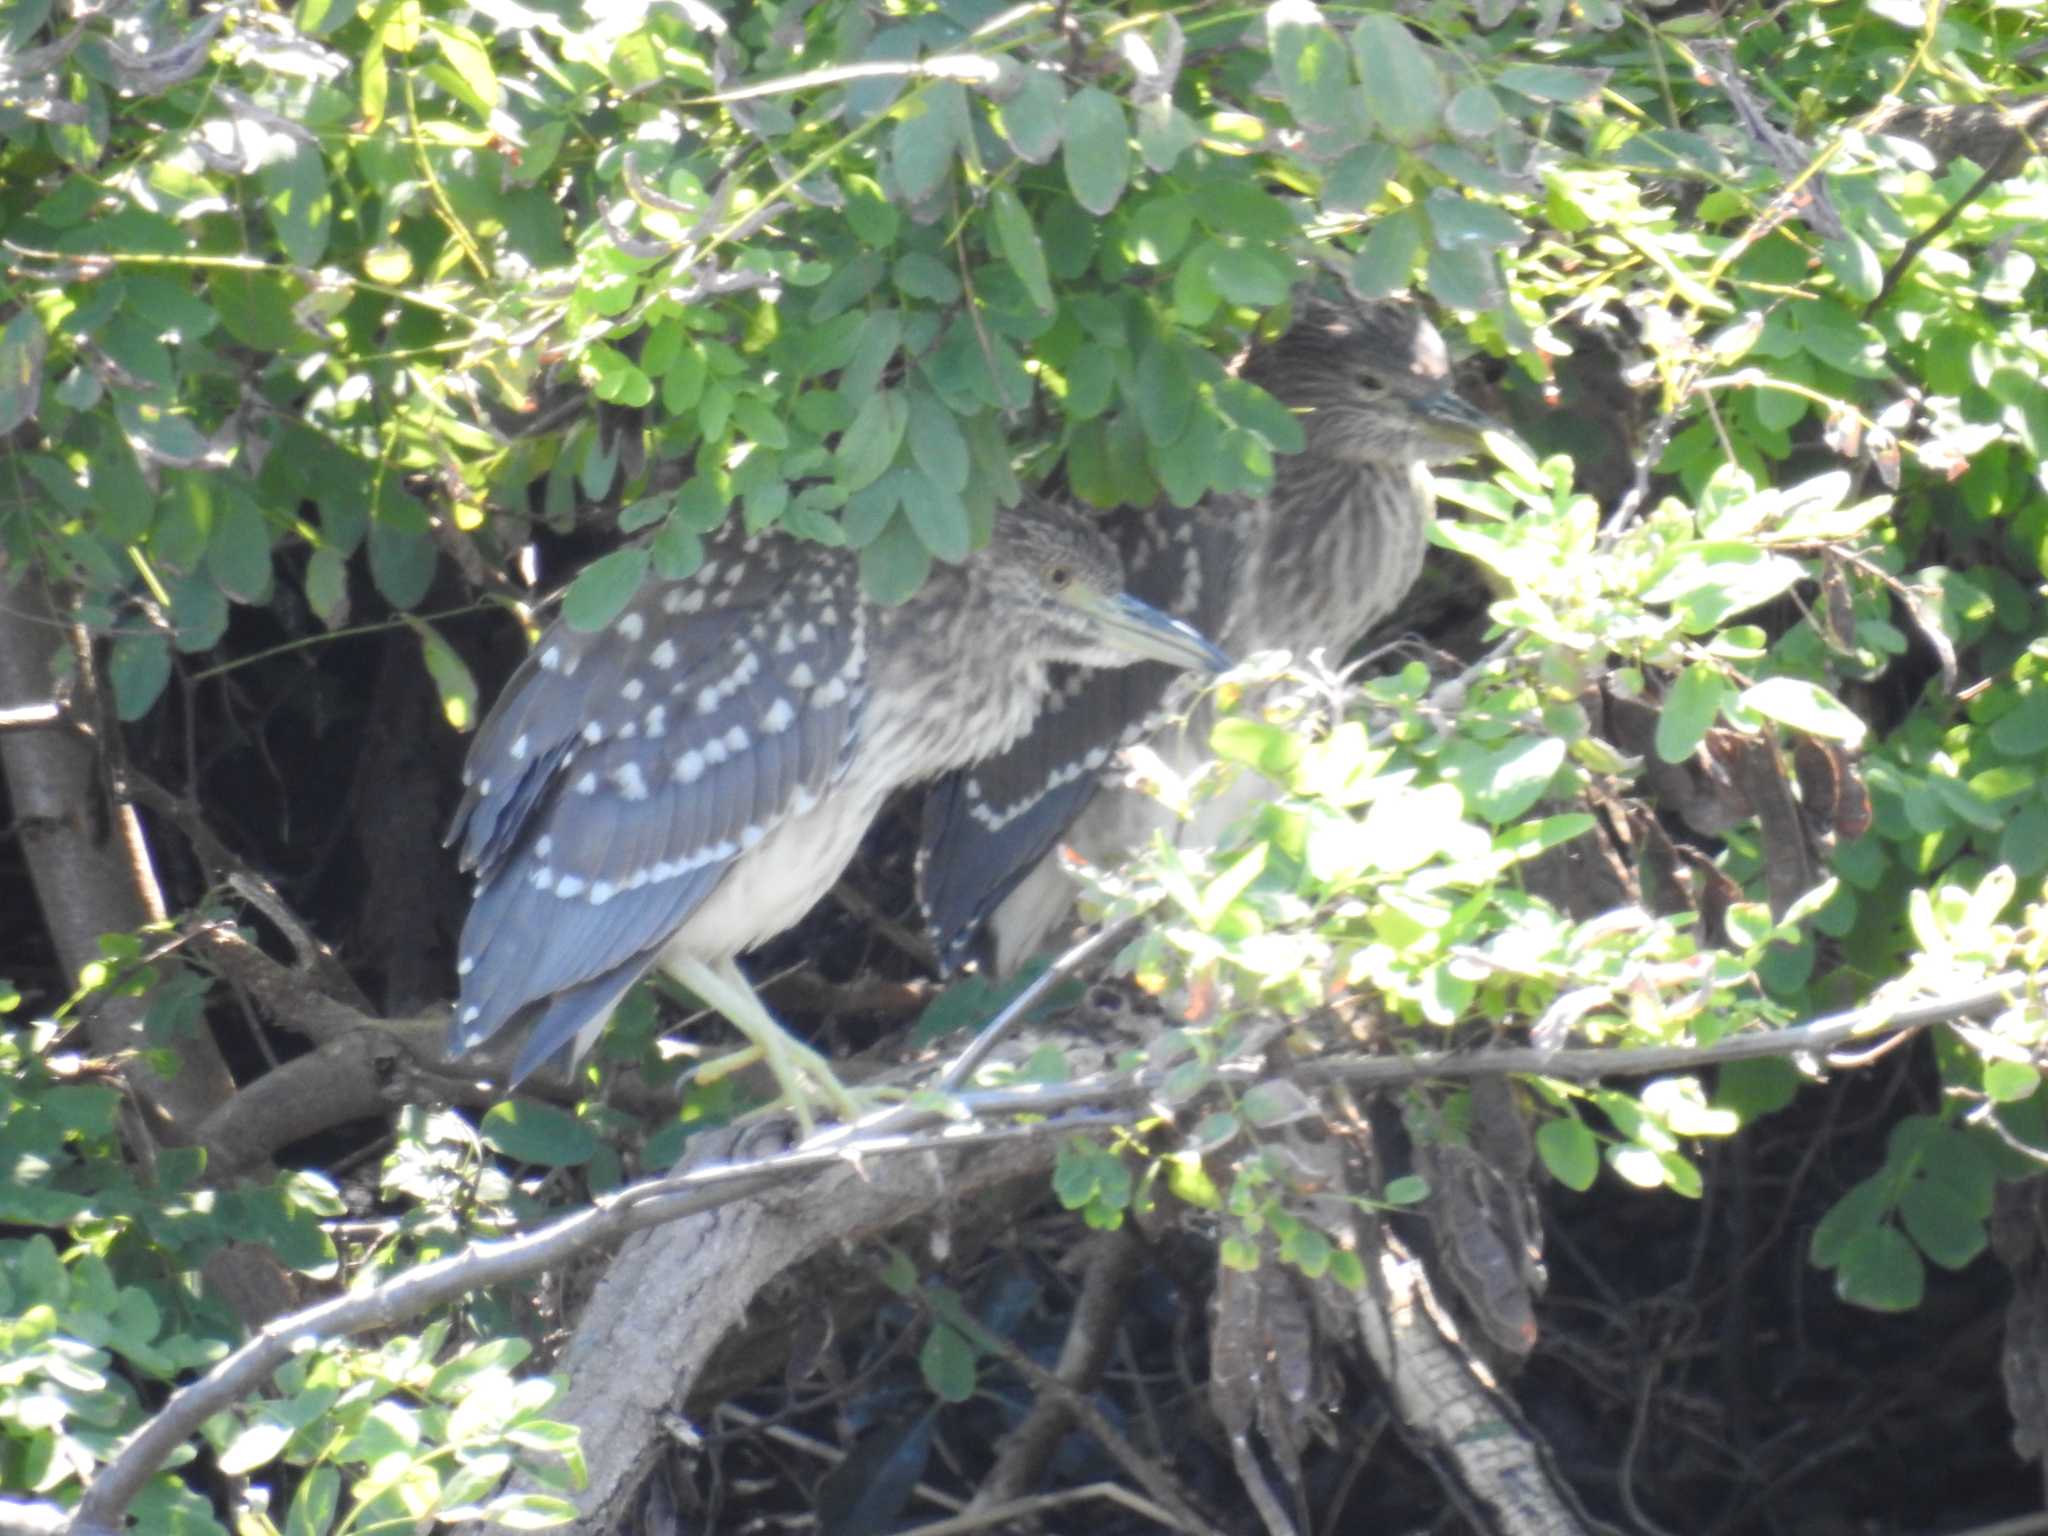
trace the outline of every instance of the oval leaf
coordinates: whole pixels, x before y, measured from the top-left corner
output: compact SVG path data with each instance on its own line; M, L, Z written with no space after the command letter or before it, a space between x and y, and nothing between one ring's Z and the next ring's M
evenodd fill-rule
M1862 719L1826 691L1809 682L1789 677L1768 678L1743 691L1739 699L1740 706L1809 734L1839 741L1852 747L1860 744L1867 729Z
M651 561L648 549L638 546L617 550L598 559L580 573L563 596L562 615L572 628L586 632L598 631L619 616L638 589Z
M1114 209L1126 186L1130 168L1129 128L1122 103L1103 89L1091 86L1076 93L1066 106L1064 167L1068 184L1076 200L1090 212L1104 216Z

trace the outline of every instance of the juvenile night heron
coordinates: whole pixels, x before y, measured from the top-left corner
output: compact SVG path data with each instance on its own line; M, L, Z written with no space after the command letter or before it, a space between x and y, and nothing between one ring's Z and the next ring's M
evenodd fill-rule
M464 773L465 791L449 837L478 884L460 942L451 1054L468 1051L510 1026L530 1027L510 1073L514 1084L567 1044L586 1050L625 991L656 963L741 1028L807 1124L814 1094L845 1114L853 1105L819 1055L783 1033L741 975L734 956L794 924L837 879L890 792L1003 749L1028 726L1043 699L1051 666L1114 667L1139 659L1216 669L1228 661L1195 631L1122 593L1122 565L1109 538L1071 513L1033 502L1001 515L990 544L958 566L940 566L908 602L883 608L863 597L855 555L794 540L718 539L690 578L645 585L612 624L588 634L558 623L546 633L481 724Z
M1266 497L1212 496L1186 512L1164 504L1119 514L1106 524L1123 552L1132 592L1214 635L1236 656L1262 650L1347 649L1396 606L1420 572L1435 496L1425 465L1468 457L1492 423L1454 391L1443 340L1424 315L1408 303L1308 300L1279 340L1253 349L1241 373L1300 415L1304 451L1281 458ZM1171 818L1148 798L1103 786L1099 772L1124 747L1156 730L1175 682L1172 672L1148 665L1112 675L1061 671L1032 729L998 757L948 775L928 795L920 867L921 893L934 942L948 967L965 957L985 924L990 961L1005 972L1038 949L1071 907L1075 888L1053 853L1064 842L1096 864L1138 845ZM1242 791L1206 802L1181 839L1192 846L1212 845L1257 792L1247 780ZM1161 738L1162 754L1187 769L1199 760L1207 731Z

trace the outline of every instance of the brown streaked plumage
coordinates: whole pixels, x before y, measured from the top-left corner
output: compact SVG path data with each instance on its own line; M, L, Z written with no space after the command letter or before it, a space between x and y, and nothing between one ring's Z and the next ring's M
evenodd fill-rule
M1253 348L1240 373L1297 413L1306 436L1302 452L1280 458L1265 497L1211 496L1185 513L1165 504L1115 515L1108 524L1124 555L1133 592L1214 634L1234 656L1271 649L1344 651L1395 607L1419 574L1435 498L1425 466L1467 457L1490 423L1454 391L1444 342L1420 310L1409 303L1307 299L1284 336ZM1161 668L1135 667L1116 674L1057 674L1045 711L1008 751L943 779L928 796L919 885L941 959L957 963L985 927L992 964L1006 971L1039 948L1072 906L1073 888L1052 853L1063 842L1097 863L1143 842L1166 814L1145 796L1102 788L1099 774L1121 748L1155 731L1175 679ZM1247 807L1246 791L1209 801L1182 840L1211 843ZM1192 768L1206 731L1179 731L1155 743L1169 760Z

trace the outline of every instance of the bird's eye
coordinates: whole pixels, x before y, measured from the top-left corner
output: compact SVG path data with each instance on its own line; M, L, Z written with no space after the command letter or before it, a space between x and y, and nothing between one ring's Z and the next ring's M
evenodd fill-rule
M1074 578L1071 570L1064 566L1052 566L1047 573L1047 581L1054 590L1063 590L1070 586Z
M1364 391L1370 394L1375 394L1384 389L1385 385L1381 378L1371 373L1360 373L1357 382Z

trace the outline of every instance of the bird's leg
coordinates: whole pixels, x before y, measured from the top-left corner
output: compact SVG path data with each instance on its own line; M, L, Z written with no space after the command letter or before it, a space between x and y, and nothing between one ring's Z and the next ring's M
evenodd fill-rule
M747 1049L710 1061L698 1069L697 1080L711 1082L764 1060L806 1135L815 1129L813 1105L823 1105L844 1121L852 1122L864 1113L853 1094L840 1083L823 1056L788 1033L766 1008L732 958L713 963L692 959L666 958L663 968L738 1028L752 1042Z

